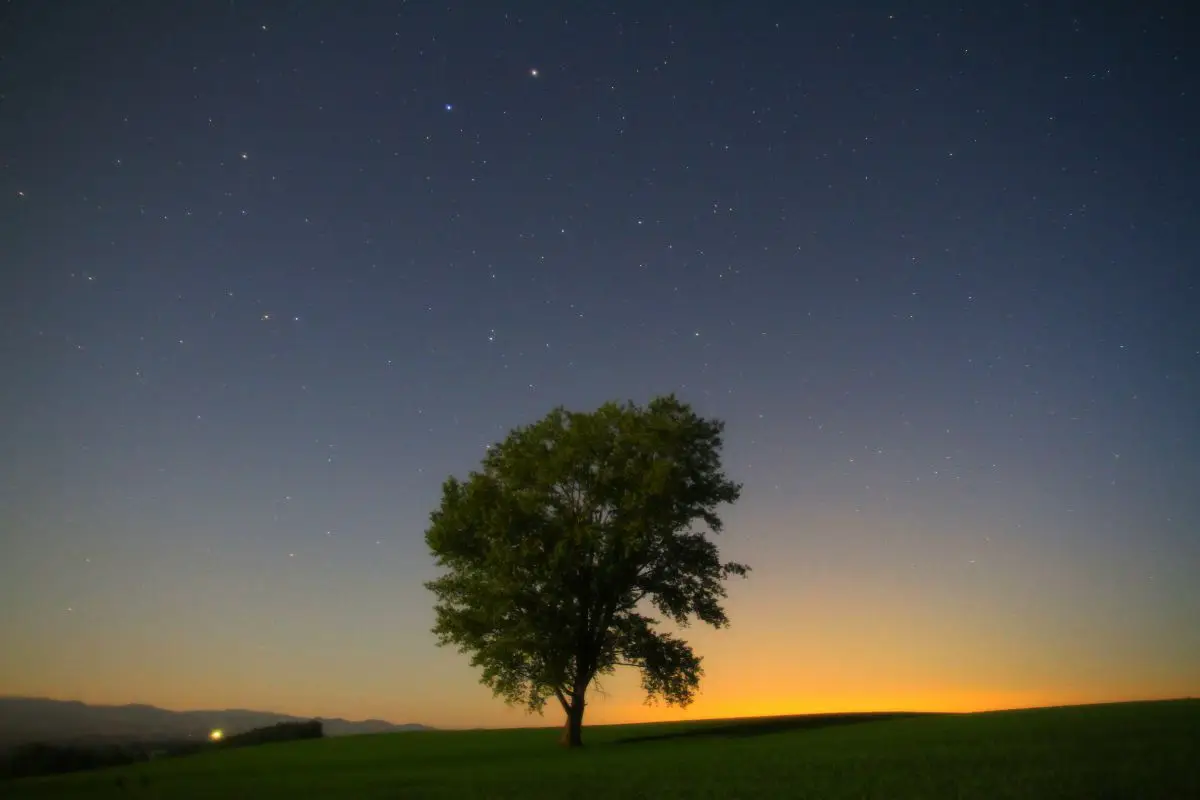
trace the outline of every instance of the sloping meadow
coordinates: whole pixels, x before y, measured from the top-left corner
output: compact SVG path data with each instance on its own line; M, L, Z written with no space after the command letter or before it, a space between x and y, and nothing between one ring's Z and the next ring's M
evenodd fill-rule
M16 798L473 798L905 798L976 797L999 798L1200 797L1200 700L1178 700L955 715L847 714L587 728L587 746L574 752L557 748L558 728L386 734L275 744L61 777L15 781L0 786L0 796Z

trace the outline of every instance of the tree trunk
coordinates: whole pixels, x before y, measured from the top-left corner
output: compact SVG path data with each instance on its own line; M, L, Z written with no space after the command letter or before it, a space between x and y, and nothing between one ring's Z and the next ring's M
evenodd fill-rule
M566 719L560 739L560 744L565 747L570 748L582 747L582 723L585 704L581 698L575 698L572 704L566 708Z

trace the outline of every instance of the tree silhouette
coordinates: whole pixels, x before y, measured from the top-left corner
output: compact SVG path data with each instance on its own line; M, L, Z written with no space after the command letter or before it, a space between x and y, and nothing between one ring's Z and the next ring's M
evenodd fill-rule
M432 514L425 540L444 574L425 585L437 596L435 633L440 645L454 645L482 670L481 681L506 701L541 713L548 698L557 698L566 713L562 744L579 747L586 692L595 679L624 665L640 669L648 703L660 698L670 705L686 706L692 701L702 675L701 660L686 642L654 626L660 621L645 614L653 609L683 628L693 617L720 629L729 623L720 601L726 597L724 579L749 572L745 564L721 563L716 545L693 525L701 522L714 534L723 530L717 507L737 501L742 487L726 478L719 461L724 423L698 417L689 406L669 394L645 405L607 403L592 413L570 413L559 406L535 424L513 430L505 441L490 448L478 470L463 481L451 477L444 483L441 504Z

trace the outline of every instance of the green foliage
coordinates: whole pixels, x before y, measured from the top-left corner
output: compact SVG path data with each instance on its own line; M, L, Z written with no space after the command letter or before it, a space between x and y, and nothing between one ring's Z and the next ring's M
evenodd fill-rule
M435 632L441 645L454 645L482 670L482 681L508 702L540 712L549 698L557 697L569 715L582 713L585 692L595 678L625 664L641 670L647 697L683 707L692 701L704 670L688 643L654 628L658 621L642 612L653 610L682 627L694 618L716 627L726 626L724 579L748 573L745 565L720 561L717 547L697 525L719 534L723 527L717 509L738 499L741 487L724 476L720 461L722 422L702 418L673 396L655 398L646 406L609 403L590 413L573 413L558 407L537 423L513 430L506 440L489 449L480 469L461 481L453 477L445 482L440 507L433 512L425 540L444 574L426 585L437 596Z

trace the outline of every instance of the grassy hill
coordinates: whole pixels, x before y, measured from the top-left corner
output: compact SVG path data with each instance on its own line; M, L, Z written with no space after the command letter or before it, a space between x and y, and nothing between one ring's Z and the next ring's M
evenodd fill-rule
M1200 798L1200 699L954 715L832 715L586 728L586 749L566 752L555 746L558 729L383 734L273 745L159 761L98 772L0 784L0 796L15 798L503 798L892 798Z
M84 741L139 742L169 739L206 738L211 730L218 728L232 734L285 722L305 722L308 718L263 711L239 709L174 711L141 704L110 706L43 698L0 696L0 749L29 742L79 742ZM414 724L399 725L379 720L351 721L338 718L322 719L325 736L334 736L422 729L426 726Z

